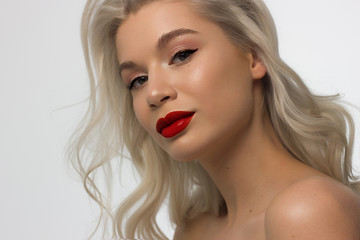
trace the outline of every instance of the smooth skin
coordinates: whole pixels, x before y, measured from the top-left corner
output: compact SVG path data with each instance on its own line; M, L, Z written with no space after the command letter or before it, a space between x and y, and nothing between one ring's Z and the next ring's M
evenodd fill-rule
M204 214L185 222L177 228L174 236L174 240L287 240L291 239L304 240L360 240L360 198L348 188L329 177L295 159L281 144L273 128L265 105L262 79L266 73L266 68L253 52L243 52L236 48L217 25L202 17L197 15L185 1L157 1L145 5L139 11L132 15L119 27L116 38L117 54L123 80L131 89L134 110L140 123L156 142L176 160L185 162L197 160L211 176L226 202L228 213L217 217L210 214ZM183 132L170 139L166 139L156 132L156 122L170 111L195 111L193 119Z

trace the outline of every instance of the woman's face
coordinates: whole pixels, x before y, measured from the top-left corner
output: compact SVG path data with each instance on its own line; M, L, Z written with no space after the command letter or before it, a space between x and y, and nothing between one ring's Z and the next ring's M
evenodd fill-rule
M228 146L245 134L246 130L252 122L254 107L254 97L253 93L254 79L261 79L265 73L264 68L259 69L259 64L254 61L251 54L241 52L227 39L222 30L215 24L193 12L189 5L184 1L157 1L146 5L137 12L133 14L119 27L116 37L116 45L121 77L131 92L133 99L133 105L136 116L140 123L158 144L173 157L180 161L186 161L203 158L224 151L224 146Z

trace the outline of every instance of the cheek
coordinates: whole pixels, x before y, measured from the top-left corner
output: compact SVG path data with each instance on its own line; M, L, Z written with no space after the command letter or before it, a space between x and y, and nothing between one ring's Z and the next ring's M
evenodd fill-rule
M141 125L147 132L152 133L150 132L151 130L150 117L148 111L146 111L146 101L144 104L144 100L142 100L140 96L137 96L137 97L133 99L133 107L135 114L136 117Z
M209 128L216 126L222 129L230 126L247 122L251 115L251 111L253 104L253 95L252 91L253 81L250 72L246 67L246 63L238 59L232 58L228 58L227 60L223 59L220 61L213 61L202 64L195 72L193 76L195 84L191 90L193 96L197 96L198 103L200 103L202 114L206 120L202 121L205 126Z
M230 104L237 101L242 100L251 92L253 82L250 71L247 68L247 62L245 62L240 59L233 56L217 56L216 54L212 54L197 62L197 64L191 67L186 74L188 81L186 92L190 95L202 101L203 104L212 105L211 107L219 106L219 107L225 103ZM209 59L214 59L211 61L207 60Z

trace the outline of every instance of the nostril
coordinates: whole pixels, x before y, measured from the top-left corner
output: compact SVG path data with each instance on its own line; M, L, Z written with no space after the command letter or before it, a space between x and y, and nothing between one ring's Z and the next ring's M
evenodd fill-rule
M167 96L163 98L159 101L162 102L170 98L171 97Z

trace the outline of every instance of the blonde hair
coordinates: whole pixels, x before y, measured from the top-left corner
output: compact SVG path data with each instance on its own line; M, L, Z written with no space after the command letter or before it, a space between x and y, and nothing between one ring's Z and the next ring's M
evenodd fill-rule
M86 191L101 206L101 217L111 216L113 224L113 237L151 239L167 239L157 224L156 216L163 202L168 198L170 221L179 226L184 219L194 217L201 213L208 212L218 215L227 209L222 197L215 185L203 168L196 162L182 163L174 160L152 140L136 119L132 106L131 95L118 74L118 67L114 38L118 28L128 15L135 12L151 0L88 0L83 13L82 22L82 41L90 82L91 92L87 114L74 134L70 145L69 156L75 168L82 177ZM267 74L263 81L266 92L265 96L268 109L273 125L283 145L300 161L340 181L355 191L359 191L357 179L352 172L351 156L354 138L354 126L352 118L343 106L337 103L339 96L319 96L312 94L297 74L280 59L276 31L271 15L262 0L187 0L196 12L219 25L234 44L240 48L255 52L267 67ZM130 154L132 162L141 177L138 187L120 205L112 215L108 201L111 195L106 196L97 188L96 174L103 169L110 183L112 159L123 156L127 150Z

